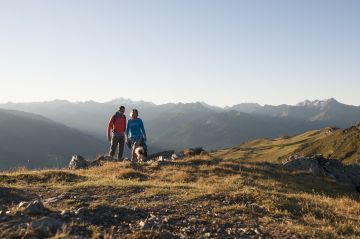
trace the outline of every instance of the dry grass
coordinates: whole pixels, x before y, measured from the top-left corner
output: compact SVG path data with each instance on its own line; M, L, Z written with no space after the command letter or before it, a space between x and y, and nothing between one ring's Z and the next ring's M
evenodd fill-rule
M214 237L227 237L234 238L247 228L257 228L264 237L282 238L294 236L298 238L360 238L360 196L351 188L303 173L291 173L281 170L275 164L263 162L277 162L279 157L286 155L302 145L323 136L321 132L312 132L305 135L284 139L252 141L235 149L220 150L209 156L198 156L172 162L168 164L153 164L107 163L100 167L77 171L61 170L28 171L12 172L0 174L0 182L2 186L16 188L39 194L45 198L64 193L76 195L75 199L71 197L51 206L50 210L61 210L85 206L89 208L107 207L116 209L120 207L135 208L167 219L168 229L177 234L188 233L181 231L189 227L191 237L204 237L205 233L211 232ZM68 227L86 228L88 237L98 238L116 236L125 236L135 238L155 238L161 236L161 229L149 231L134 228L131 234L119 234L111 229L113 225L106 227L89 223L75 224ZM70 229L64 229L53 238L64 238L70 234ZM47 189L39 192L39 186Z

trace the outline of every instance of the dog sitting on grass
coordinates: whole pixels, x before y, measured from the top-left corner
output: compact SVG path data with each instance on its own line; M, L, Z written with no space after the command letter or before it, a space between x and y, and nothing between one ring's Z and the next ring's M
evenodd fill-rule
M144 162L146 161L146 157L144 147L142 146L137 146L135 149L135 151L136 159L134 159L138 162Z

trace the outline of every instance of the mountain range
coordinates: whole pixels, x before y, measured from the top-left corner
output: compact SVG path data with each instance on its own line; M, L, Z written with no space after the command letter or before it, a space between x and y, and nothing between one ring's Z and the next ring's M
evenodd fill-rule
M269 138L294 135L310 130L331 126L331 127L346 128L356 124L360 121L360 107L343 104L333 99L311 101L307 100L296 105L262 105L255 103L245 103L223 108L209 105L203 102L187 103L171 103L159 105L149 102L120 98L103 103L93 101L81 102L71 102L63 100L29 103L10 103L0 104L1 112L0 118L1 141L1 147L0 151L2 164L11 167L18 165L13 159L26 160L24 156L31 155L31 159L34 163L27 163L31 167L43 167L59 165L64 166L70 155L74 153L79 153L85 156L92 156L107 152L106 131L108 121L121 104L125 106L127 116L133 107L139 109L139 117L143 119L147 133L150 153L168 149L181 150L188 147L196 147L200 146L210 150L233 146L251 140L259 138ZM47 163L38 164L37 159ZM8 119L6 125L3 119ZM56 160L49 160L49 158L56 158ZM21 142L26 139L26 143Z
M143 119L148 134L149 144L155 149L180 149L185 147L202 146L208 149L214 149L229 146L260 137L275 137L285 135L291 135L314 129L330 126L342 128L350 127L360 121L360 107L343 104L333 99L311 101L307 100L296 105L262 105L255 103L245 103L223 108L209 105L203 102L187 103L171 103L159 105L150 102L140 101L134 101L122 98L118 98L108 102L100 103L94 101L80 102L72 102L61 100L31 103L10 103L0 104L0 108L24 111L41 115L54 121L79 130L104 140L106 136L106 129L108 121L120 105L125 105L127 113L133 108L139 109L139 117Z

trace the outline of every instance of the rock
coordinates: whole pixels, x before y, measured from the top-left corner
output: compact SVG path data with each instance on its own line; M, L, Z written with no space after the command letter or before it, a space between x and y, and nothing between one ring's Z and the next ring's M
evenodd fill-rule
M51 217L43 217L43 218L36 220L30 223L30 227L33 231L35 235L43 237L49 237L54 235L62 226L62 222L58 220Z
M356 164L351 164L353 165L346 165L345 168L345 172L346 174L357 188L358 187L360 186L360 166Z
M161 156L163 158L170 159L171 157L175 152L174 150L167 150L169 151L164 151L156 153L149 155L148 154L147 161L149 161L154 160L160 157Z
M64 210L60 213L61 217L65 218L69 218L71 216L71 212L68 210Z
M9 210L4 206L0 206L0 218L2 216L6 216L6 212Z
M180 153L174 153L173 155L172 153L171 159L174 160L180 159L184 157L184 155Z
M53 203L56 203L66 198L67 195L65 194L61 194L61 195L51 198L45 199L44 202L47 203L51 203L49 204Z
M201 147L195 147L197 148L192 148L184 149L181 153L186 157L199 155L204 154L202 155L207 154L205 150Z
M144 221L140 221L139 224L140 228L143 229L145 228L146 222Z
M141 229L146 230L154 230L152 229L160 227L160 219L154 215L150 215L152 216L146 219L147 220L140 221L139 225Z
M174 239L178 238L176 235L166 230L162 231L161 231L158 237L160 239Z
M78 155L74 155L71 160L69 164L69 169L79 169L88 168L89 166L89 162L82 157L83 156Z
M44 214L47 210L44 206L41 201L37 200L36 200L29 203L23 202L20 203L18 207L24 214L31 215L40 215Z
M76 210L74 212L75 215L80 215L84 213L87 209L85 207L81 207Z
M19 203L18 208L22 208L27 206L28 204L28 202L23 201Z
M305 171L310 173L316 176L320 176L324 175L324 171L323 170L319 165L318 161L307 157L300 157L296 158L294 157L290 157L289 160L283 166L284 169L290 170Z
M90 161L89 164L89 166L99 166L103 165L106 162L115 162L119 161L118 159L107 155L104 155L100 156L96 159L94 161Z
M283 164L283 168L288 170L297 171L305 171L310 173L316 176L324 176L329 178L337 182L354 186L357 190L360 189L360 166L355 164L349 165L343 165L340 160L326 158L321 155L316 155L309 157L290 157L288 161Z
M0 222L0 237L3 238L26 238L20 236L23 232L28 230L29 228L29 223L31 220L31 218L25 215L20 217L10 216L7 219L6 217L4 222Z
M150 220L146 220L144 221L140 221L139 225L142 230L150 230L154 229L157 225L154 221Z

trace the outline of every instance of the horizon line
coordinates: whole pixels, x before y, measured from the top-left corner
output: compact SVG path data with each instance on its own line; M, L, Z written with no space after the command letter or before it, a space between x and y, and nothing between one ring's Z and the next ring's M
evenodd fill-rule
M169 104L197 104L195 103L205 104L211 107L223 108L224 109L233 107L242 104L256 104L262 106L262 107L267 105L274 106L280 106L284 105L293 106L297 106L302 103L307 102L313 103L314 102L323 102L331 100L333 100L345 105L355 106L358 107L358 105L344 103L339 101L335 98L333 97L325 99L318 99L312 100L306 99L295 104L288 104L284 103L280 104L263 104L256 102L242 102L231 105L220 106L218 105L210 104L204 101L200 101L182 102L180 101L176 102L156 103L151 101L141 100L134 100L129 98L117 97L119 98L114 98L111 100L102 101L98 101L93 99L85 100L76 100L74 101L66 99L57 99L57 98L49 100L39 101L19 101L15 102L15 101L0 102L0 105L7 104L24 104L45 103L49 103L58 101L61 102L61 101L71 103L85 103L92 102L102 104L110 103L113 101L121 100L126 101L130 101L133 103L144 103L153 104L159 106Z

